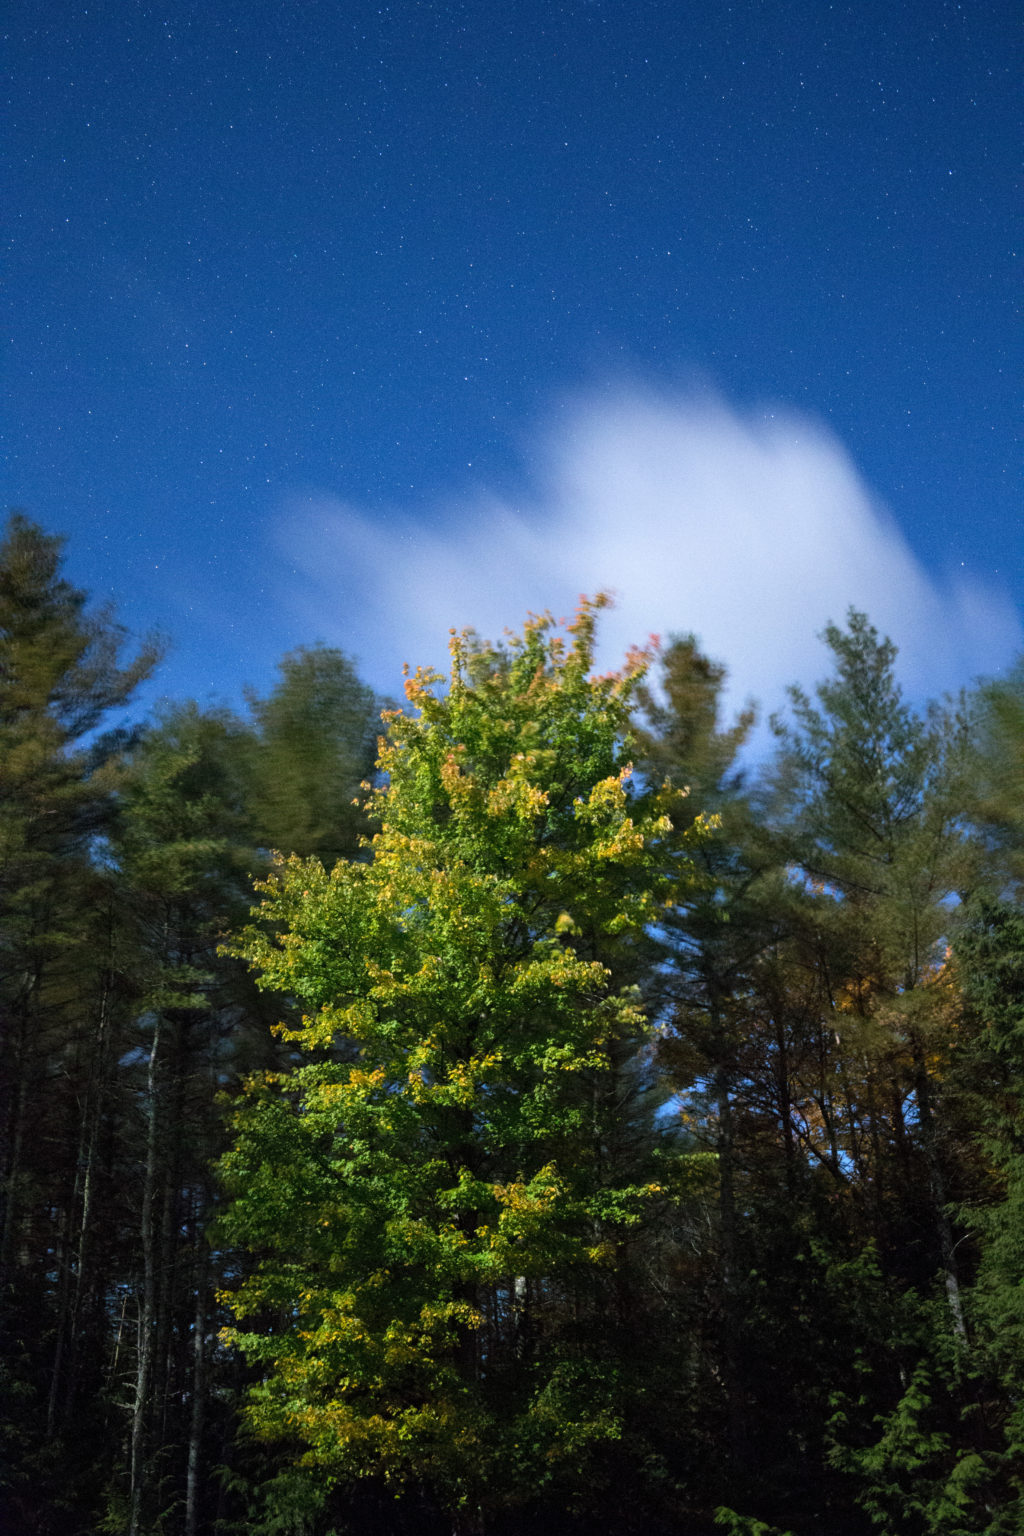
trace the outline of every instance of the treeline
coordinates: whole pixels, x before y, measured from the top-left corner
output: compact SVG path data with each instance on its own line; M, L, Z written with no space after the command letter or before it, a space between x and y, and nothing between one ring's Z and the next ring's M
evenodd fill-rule
M184 703L128 727L132 693L160 661L61 576L61 541L14 515L0 549L0 1526L12 1532L165 1536L580 1533L763 1536L1015 1536L1024 1524L1024 675L919 713L900 698L894 650L859 613L826 632L832 672L811 698L794 689L771 762L752 778L736 766L752 720L720 721L722 671L685 638L604 678L592 671L595 604L563 635L541 620L501 647L455 641L451 678L413 677L405 710L386 713L343 654L316 645L283 658L276 688L241 714Z

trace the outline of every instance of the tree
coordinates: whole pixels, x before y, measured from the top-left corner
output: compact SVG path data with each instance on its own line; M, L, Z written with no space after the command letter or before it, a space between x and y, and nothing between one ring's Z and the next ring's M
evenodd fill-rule
M998 895L1020 899L1024 867L1024 658L1020 658L1005 678L982 685L975 697L974 735L977 749L972 771L970 813L986 856L988 885Z
M590 677L595 604L584 606L565 640L540 618L502 649L454 636L448 691L437 674L417 672L406 684L416 715L391 712L370 813L379 824L368 862L341 861L329 875L315 860L280 862L265 886L259 922L238 945L267 986L299 997L309 1014L285 1035L308 1056L305 1066L252 1078L235 1109L235 1143L223 1166L231 1203L222 1234L257 1256L256 1272L229 1298L238 1325L231 1336L262 1372L248 1409L258 1433L287 1442L328 1481L374 1477L426 1487L459 1531L480 1531L498 1509L524 1504L568 1475L579 1485L623 1429L614 1358L589 1358L588 1326L614 1308L619 1241L664 1189L626 1176L608 1157L614 1109L604 1089L645 1032L635 988L621 985L652 914L651 842L668 824L643 815L632 797L626 751L629 706L643 664L634 656L621 674ZM330 1050L339 1036L355 1043L351 1061Z
M702 1453L706 1468L712 1459L730 1462L733 1481L749 1459L738 1379L742 1349L742 1312L738 1286L737 1173L734 1114L744 1022L733 1005L734 994L743 991L746 971L764 942L758 925L742 920L750 914L749 892L760 874L750 846L750 819L735 760L754 720L748 709L731 728L720 729L719 717L725 669L702 654L693 636L673 637L661 654L657 689L642 685L638 693L640 767L652 785L665 784L685 797L674 818L675 830L660 846L673 899L657 930L658 963L652 966L653 1004L663 1023L659 1046L660 1062L677 1094L694 1108L694 1084L702 1084L701 1101L698 1134L713 1151L718 1178L714 1249L704 1255L707 1289L697 1308L723 1402L704 1406L704 1420L717 1424ZM698 880L687 869L679 889L675 890L675 865L680 855L689 864L687 828L698 818L706 818L710 832L694 851Z
M966 1337L950 1215L951 1130L938 1112L944 1078L956 1037L957 999L946 957L959 903L975 881L976 857L965 826L966 721L951 710L932 708L923 718L905 705L894 675L895 646L879 637L864 615L851 609L846 631L830 624L824 635L835 659L835 676L818 687L816 705L798 689L791 690L793 725L777 724L780 742L773 813L797 883L812 903L819 970L828 978L829 1022L840 1054L819 1107L819 1148L875 1206L876 1234L889 1249L908 1248L908 1233L916 1229L919 1260L907 1277L921 1285L935 1268L944 1275L950 1325L962 1343Z
M832 1490L822 1468L822 1437L835 1358L849 1337L848 1307L836 1306L820 1244L825 1234L819 1178L801 1138L800 1097L809 1039L820 1031L824 1000L821 979L796 942L800 906L780 848L759 816L736 758L754 718L749 709L729 728L720 724L720 694L726 670L702 655L692 637L682 637L664 648L658 691L642 689L641 773L687 789L684 816L713 818L692 856L698 878L688 880L657 928L658 958L651 980L662 1024L658 1058L676 1093L682 1124L695 1143L713 1151L717 1190L704 1238L689 1241L690 1263L680 1264L674 1291L677 1322L664 1347L679 1351L679 1374L689 1388L676 1419L687 1426L676 1451L713 1503L723 1495L779 1524L802 1520L830 1523ZM662 843L671 880L671 836Z
M75 1402L81 1343L67 1326L71 1317L81 1320L93 1273L87 1251L94 1206L97 1145L112 1083L114 978L110 963L110 889L93 853L112 818L114 771L126 736L96 734L110 711L122 708L156 663L159 648L150 642L123 663L126 636L109 609L88 610L86 596L61 576L62 543L19 514L11 515L0 545L0 1176L0 1341L10 1369L1 1416L15 1443L4 1460L12 1483L46 1476L28 1468L29 1446L50 1439L52 1453L63 1458L66 1490L91 1472L86 1438L73 1445L56 1439Z
M1024 1414L1020 1411L1024 1389L1024 1227L1024 1135L1024 928L1019 907L984 896L974 900L956 939L953 965L965 1002L960 1027L964 1039L945 1103L956 1093L967 1104L976 1135L974 1186L960 1213L979 1254L976 1279L963 1292L964 1311L970 1325L971 1349L965 1357L941 1322L935 1300L917 1296L917 1338L896 1400L885 1416L876 1416L870 1436L849 1434L844 1410L834 1454L856 1477L857 1498L881 1536L1013 1536L1024 1522Z
M259 741L253 764L251 802L254 821L269 847L305 857L316 856L330 869L339 857L353 858L367 825L356 800L361 782L371 775L375 758L380 706L372 690L360 681L350 660L340 651L319 645L287 653L279 665L280 681L267 698L249 697Z
M973 905L967 925L958 938L955 958L968 1006L981 1028L974 1034L967 1085L972 1092L980 1143L992 1174L985 1203L975 1199L963 1214L978 1230L980 1253L977 1281L967 1300L977 1333L979 1382L964 1418L960 1455L974 1455L983 1475L978 1478L991 1521L981 1521L987 1536L1007 1536L1024 1521L1024 1284L1024 912L1019 905L982 898Z
M124 1151L131 1153L132 1263L120 1280L133 1311L135 1350L123 1351L134 1367L128 1453L127 1523L131 1536L149 1525L158 1507L182 1496L187 1536L197 1529L213 1282L206 1232L212 1195L211 1165L224 1146L218 1091L236 1077L254 1012L239 965L217 955L218 942L245 917L254 872L265 867L254 847L244 790L255 744L251 734L232 714L185 705L165 708L128 755L119 788L119 813L110 848L130 914L124 922L133 944L135 991L131 1060L135 1107L134 1124L123 1133ZM120 1480L116 1476L111 1498L117 1502Z
M735 740L716 726L718 674L686 644L667 653L671 666L644 763L695 785L697 806L719 813L720 825L697 856L705 879L660 927L666 954L659 975L668 1006L663 1056L681 1094L695 1134L717 1149L719 1176L717 1239L701 1270L715 1281L700 1311L709 1337L704 1421L722 1426L707 1454L729 1468L723 1481L773 1522L830 1521L853 1500L849 1470L839 1459L827 1466L830 1399L854 1380L871 1382L848 1426L853 1437L871 1435L873 1415L889 1412L902 1393L900 1371L917 1363L923 1327L919 1301L939 1269L948 1286L950 1331L962 1342L964 1322L948 1201L962 1190L964 1126L947 1089L960 1005L945 954L957 897L970 881L959 721L936 710L921 718L903 704L894 675L895 650L856 612L846 628L826 631L836 670L812 699L796 689L769 787L744 797L729 767Z
M832 1185L834 1207L844 1209L842 1225L828 1245L834 1271L860 1259L877 1274L875 1315L861 1307L848 1353L848 1384L833 1376L830 1464L849 1479L850 1495L884 1531L965 1531L951 1513L967 1482L928 1488L925 1468L946 1436L945 1409L964 1400L972 1363L964 1290L973 1266L972 1246L953 1213L972 1185L976 1160L958 1076L965 1048L962 1002L948 954L979 867L968 824L968 719L961 708L931 706L920 714L905 704L895 677L896 648L853 610L844 630L830 624L824 635L834 657L834 674L810 697L791 689L791 723L777 722L780 746L767 813L788 865L792 918L787 948L812 981L803 1052L794 1050L793 1105L800 1124L800 1145ZM927 1381L948 1378L945 1407L937 1414Z

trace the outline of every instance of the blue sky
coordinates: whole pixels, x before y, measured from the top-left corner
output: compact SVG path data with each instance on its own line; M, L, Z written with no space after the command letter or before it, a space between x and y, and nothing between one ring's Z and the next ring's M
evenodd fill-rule
M484 3L118 3L100 7L13 0L8 12L7 257L4 499L69 537L70 573L140 630L158 624L174 641L160 686L170 693L236 699L245 681L265 688L284 649L320 637L356 654L369 681L397 692L401 661L441 660L449 624L499 629L532 608L567 609L579 591L613 586L619 605L606 630L608 652L649 632L693 629L734 670L736 691L777 705L784 682L819 669L815 631L855 601L903 643L911 687L935 691L1004 666L1021 645L1024 560L1015 413L1020 354L1012 323L1019 40L1010 4L754 3L709 6L658 0Z

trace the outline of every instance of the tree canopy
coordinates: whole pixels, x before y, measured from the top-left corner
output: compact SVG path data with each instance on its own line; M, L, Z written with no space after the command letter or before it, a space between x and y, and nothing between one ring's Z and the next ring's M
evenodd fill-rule
M286 655L274 686L238 711L180 700L132 719L132 694L159 660L62 576L62 541L15 515L0 544L0 1521L23 1536L512 1536L607 1531L610 1536L1015 1536L1023 1517L1022 1102L1021 711L1019 670L963 699L917 707L900 692L896 648L857 611L824 631L828 673L815 691L793 690L766 762L745 747L753 714L721 718L724 668L684 634L602 676L593 665L601 598L565 627L537 616L501 645L453 632L449 675L412 673L403 707L384 712L345 653L316 645Z
M307 1461L333 1475L422 1481L467 1531L493 1509L528 1499L622 1433L613 1382L585 1367L592 1314L613 1303L617 1241L662 1189L606 1162L610 1088L645 1034L632 954L657 912L654 848L670 823L630 788L629 711L641 664L599 679L591 676L594 609L586 606L564 638L541 618L502 648L455 636L449 682L418 672L406 685L415 714L391 712L369 811L378 827L366 861L340 861L329 875L316 863L294 859L277 867L241 951L258 969L262 985L297 996L309 1013L285 1034L312 1059L305 1065L252 1079L236 1112L236 1141L224 1164L232 1202L223 1230L262 1256L255 1272L229 1300L241 1327L232 1336L264 1370L249 1412L262 1432L299 1438ZM331 1054L338 1040L352 1043L349 1061Z

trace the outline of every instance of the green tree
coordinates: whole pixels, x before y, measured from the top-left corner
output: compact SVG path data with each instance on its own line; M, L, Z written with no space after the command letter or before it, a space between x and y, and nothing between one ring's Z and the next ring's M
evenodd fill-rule
M565 640L540 618L503 649L453 637L450 683L420 671L406 683L415 714L391 713L371 813L380 825L369 862L340 862L329 876L315 860L280 863L267 884L259 923L238 946L269 987L298 996L309 1013L285 1035L309 1057L305 1066L253 1078L235 1110L235 1145L223 1164L231 1203L222 1234L258 1257L256 1271L229 1299L239 1327L230 1336L261 1369L249 1419L266 1438L285 1440L328 1482L374 1476L427 1488L461 1531L480 1531L497 1510L522 1504L566 1478L577 1488L623 1429L616 1360L593 1354L594 1321L614 1309L620 1241L665 1189L626 1177L608 1156L614 1108L605 1089L646 1028L634 988L621 985L656 907L651 892L651 843L668 825L643 816L631 797L625 741L639 658L618 675L591 677L594 604L583 609ZM355 1043L355 1059L340 1062L330 1049L339 1036Z
M981 686L975 698L976 757L974 761L969 812L983 839L989 887L998 895L1019 900L1024 870L1024 658L1020 658L1005 678Z
M114 1065L109 927L110 893L93 851L111 821L113 770L125 738L97 734L110 712L121 709L156 663L158 647L150 643L125 662L126 635L109 609L89 610L86 596L61 575L62 541L15 512L0 538L0 1351L6 1366L0 1390L0 1428L7 1439L0 1480L10 1499L35 1498L52 1462L63 1465L63 1499L91 1475L89 1435L60 1438L79 1389L86 1342L68 1332L69 1316L83 1333L94 1267L88 1253L99 1136Z
M373 773L381 708L372 690L360 681L350 660L340 651L319 645L290 652L279 664L280 679L268 698L249 697L257 734L257 748L253 758L250 803L255 824L268 847L305 857L318 856L329 869L338 859L353 857L368 826L357 802L361 783Z
M718 1216L697 1272L697 1325L706 1340L698 1428L712 1426L703 1452L712 1487L773 1523L825 1527L850 1508L859 1475L839 1458L828 1465L830 1401L854 1380L863 1388L846 1428L865 1443L876 1437L872 1418L891 1412L922 1354L924 1302L938 1268L949 1286L948 1321L962 1341L963 1313L948 1200L961 1191L966 1127L948 1087L960 1006L945 955L958 893L973 875L963 820L962 740L956 721L936 711L921 718L903 704L894 675L895 652L858 613L825 633L836 669L812 699L794 689L792 725L781 727L781 752L767 787L744 794L731 763L739 737L717 726L720 674L687 643L671 647L642 767L692 785L694 807L718 813L719 826L695 854L704 878L660 926L665 1027L662 1057L680 1095L692 1134L717 1152Z
M739 1056L747 1025L734 1004L737 995L746 995L748 967L764 943L759 924L751 922L750 892L759 879L758 860L752 858L751 821L736 760L754 719L748 709L731 728L721 729L720 717L725 668L703 656L693 636L673 637L660 655L657 685L638 690L639 766L647 781L683 796L673 817L674 831L658 845L672 900L658 926L649 984L653 1008L662 1021L658 1060L678 1097L687 1129L714 1153L717 1183L713 1238L704 1247L687 1335L703 1340L702 1376L716 1380L720 1389L682 1409L680 1417L692 1417L690 1453L712 1477L726 1473L734 1486L750 1456L739 1379L743 1349L739 1265L739 1204L735 1117L740 1075ZM706 820L710 831L690 854L688 829L698 817ZM676 890L675 871L681 857L685 874Z
M677 1352L678 1374L688 1389L676 1412L679 1458L712 1505L724 1498L779 1524L828 1525L843 1504L823 1463L828 1394L852 1335L849 1298L841 1305L833 1282L834 1207L812 1154L804 1143L803 1105L811 1047L827 1032L826 995L819 972L799 941L802 904L776 840L764 823L736 758L754 718L750 709L728 728L719 720L724 668L703 656L690 636L666 646L658 688L641 694L645 706L639 765L644 776L688 788L683 813L715 818L692 856L699 878L688 882L657 927L659 955L652 980L662 1022L659 1059L675 1090L683 1127L695 1144L713 1150L717 1196L704 1234L687 1234L690 1255L673 1288L677 1322L664 1347ZM662 841L671 879L672 837Z
M978 880L978 851L968 832L969 722L963 709L933 706L921 714L904 703L895 674L896 649L861 614L851 610L846 628L830 625L824 634L834 659L834 673L811 697L791 689L791 723L778 725L780 748L768 814L788 866L791 918L785 951L809 979L802 1049L791 1052L800 1145L832 1186L832 1207L843 1212L829 1239L830 1270L841 1273L861 1245L863 1262L877 1268L875 1313L860 1307L847 1348L846 1378L832 1374L832 1466L847 1477L849 1494L885 1532L968 1532L976 1528L963 1514L978 1468L976 1460L942 1466L950 1431L968 1396L973 1363L964 1287L971 1279L972 1247L954 1212L976 1179L972 1127L959 1081L966 1050L962 1002L948 951L962 920L962 899ZM827 1305L842 1317L842 1298L833 1290ZM785 986L782 1007L794 996Z
M975 1027L963 1086L970 1096L989 1181L963 1213L976 1232L980 1250L977 1279L967 1299L976 1334L975 1376L959 1435L952 1438L962 1460L972 1456L976 1475L978 1504L987 1517L978 1523L987 1536L1007 1536L1024 1524L1024 1160L1024 910L1017 904L985 898L975 903L956 945L956 966Z
M135 1115L123 1134L123 1153L130 1154L131 1263L119 1279L133 1314L132 1344L121 1355L132 1376L119 1385L119 1395L132 1399L126 1455L114 1474L111 1497L125 1495L131 1535L151 1525L158 1510L180 1499L188 1536L197 1529L203 1468L202 1459L215 1278L205 1235L212 1199L210 1165L223 1149L224 1131L216 1096L226 1082L237 1081L238 1064L260 1015L240 965L218 955L217 946L231 928L245 919L253 875L266 867L255 851L246 800L247 774L255 744L250 732L232 714L185 705L165 708L128 754L119 787L119 814L109 847L128 910L124 920L134 959L134 1029L126 1069L131 1074Z
M834 1066L814 1108L817 1153L874 1205L875 1233L890 1254L915 1247L919 1258L906 1277L920 1286L936 1268L944 1275L950 1324L961 1343L966 1339L953 1234L948 1212L951 1176L957 1164L954 1124L939 1109L957 1036L958 998L946 960L960 900L976 881L977 858L965 825L967 748L965 719L954 711L932 708L923 717L904 704L894 672L896 647L879 636L863 614L851 610L846 630L830 625L824 634L835 660L835 676L818 686L816 704L798 689L791 690L792 725L777 723L780 741L772 816L813 923L804 928L816 951L819 974L827 980L828 1021L836 1047Z

